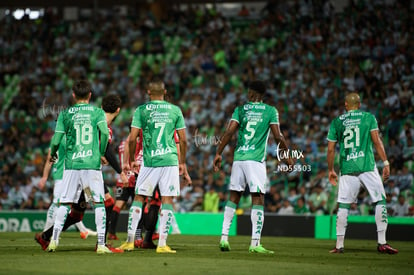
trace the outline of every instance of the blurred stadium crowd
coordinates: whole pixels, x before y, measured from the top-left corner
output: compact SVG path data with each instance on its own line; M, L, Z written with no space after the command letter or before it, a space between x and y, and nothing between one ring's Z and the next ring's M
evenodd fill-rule
M39 20L14 20L10 15L2 19L0 31L0 101L2 107L0 117L0 209L46 209L51 201L52 185L47 185L42 191L37 188L58 112L70 104L71 94L70 89L74 79L88 78L93 86L93 103L99 105L103 94L115 92L123 98L123 108L114 125L115 144L126 138L133 112L138 105L146 101L145 85L155 75L163 75L168 91L168 99L181 107L186 120L189 145L188 160L189 171L194 183L192 188L183 186L180 198L176 203L176 211L221 211L226 200L233 153L229 147L223 157L224 163L222 172L212 173L212 161L216 145L236 105L245 102L247 82L252 79L262 79L268 83L267 103L278 107L282 130L293 148L304 153L295 166L307 171L281 172L276 156L277 146L270 137L268 147L268 169L269 191L265 200L265 211L282 214L321 214L335 211L336 192L327 181L326 148L326 137L331 119L344 111L343 99L346 92L357 90L363 98L362 109L372 112L377 118L391 165L391 178L386 184L388 209L392 215L413 215L413 160L414 150L413 139L414 35L413 14L404 1L365 1L351 2L341 13L337 13L328 1L294 1L292 5L280 1L275 4L268 3L262 11L244 9L236 17L224 17L214 9L190 8L185 11L174 9L168 11L168 17L161 20L146 11L135 17L120 16L112 12L103 13L95 20L64 21L49 11ZM367 192L361 189L358 204L353 206L352 214L369 214L372 210ZM106 183L113 186L117 177L110 169L104 168ZM251 204L249 196L243 196L239 209L248 211Z

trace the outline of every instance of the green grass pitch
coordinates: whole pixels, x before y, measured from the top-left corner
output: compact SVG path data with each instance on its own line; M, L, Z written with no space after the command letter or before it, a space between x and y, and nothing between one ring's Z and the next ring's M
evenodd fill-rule
M376 250L376 242L371 240L345 240L346 249L344 254L329 254L328 252L334 245L334 241L318 240L306 238L262 237L262 243L266 248L274 250L276 254L270 255L248 254L250 240L249 236L230 237L231 252L221 252L218 247L219 237L215 236L196 236L170 235L167 242L172 248L177 250L177 254L158 254L153 250L136 249L135 251L109 255L97 255L94 251L96 237L90 237L85 240L80 239L79 234L74 232L64 232L61 236L60 245L55 253L44 252L34 240L34 233L0 233L0 274L254 274L258 275L267 274L397 274L414 274L414 242L390 242L401 252L396 255L389 255L379 254ZM118 235L123 240L127 236L124 232ZM115 241L115 246L119 245L121 241Z

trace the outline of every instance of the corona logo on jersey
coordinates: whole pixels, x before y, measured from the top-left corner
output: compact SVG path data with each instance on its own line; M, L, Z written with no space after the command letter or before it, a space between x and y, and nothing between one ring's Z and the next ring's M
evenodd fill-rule
M147 110L153 110L161 108L164 109L171 109L171 105L167 104L147 104L146 107Z

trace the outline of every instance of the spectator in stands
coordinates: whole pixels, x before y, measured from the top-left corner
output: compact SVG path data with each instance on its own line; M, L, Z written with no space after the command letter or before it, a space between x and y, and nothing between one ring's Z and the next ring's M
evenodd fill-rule
M404 195L399 195L398 198L398 202L394 204L393 208L393 212L394 216L406 216L408 215L410 206L408 202L406 202L406 197L405 199Z
M280 215L290 215L294 214L294 207L293 207L288 199L284 199L281 207L277 213Z

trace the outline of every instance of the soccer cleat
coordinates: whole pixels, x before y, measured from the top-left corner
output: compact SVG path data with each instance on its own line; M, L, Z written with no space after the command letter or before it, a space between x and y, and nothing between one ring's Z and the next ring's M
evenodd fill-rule
M47 248L47 251L50 252L55 252L57 247L58 246L57 241L53 240L51 240Z
M106 247L110 250L111 250L112 253L124 253L124 250L123 250L119 248L113 247L112 245L108 244L106 244Z
M134 250L134 242L125 242L118 248L123 250L125 251L128 251L129 252Z
M258 246L254 246L256 247L250 246L249 248L249 252L252 253L270 254L274 254L274 251L269 250L265 249L261 244Z
M35 239L37 243L41 245L41 247L45 252L46 250L47 249L50 242L48 241L43 239L42 237L42 233L38 233L35 235Z
M159 238L159 234L158 233L154 233L152 236L152 240L158 240Z
M87 229L87 231L81 232L80 233L80 237L83 239L87 239L89 235L90 236L97 236L97 232L90 229Z
M105 245L98 245L96 251L97 254L109 254L114 253Z
M398 250L393 248L388 244L387 243L385 244L378 244L377 248L378 252L382 253L393 254L397 254L398 252Z
M176 253L176 250L172 250L168 245L167 245L160 247L159 245L156 249L156 253Z
M343 247L341 248L336 248L335 246L335 248L329 251L329 253L336 254L342 254L344 253L344 249Z
M109 233L108 236L108 240L119 240L119 238L115 235L117 234L113 234Z
M134 247L137 248L141 248L143 241L142 239L138 240L135 240L134 243Z
M230 251L231 249L228 241L226 241L222 240L221 242L220 240L220 244L219 246L221 251Z
M156 249L157 247L152 241L150 242L142 242L141 246L139 246L143 249Z

